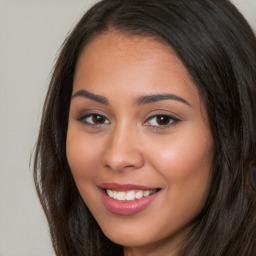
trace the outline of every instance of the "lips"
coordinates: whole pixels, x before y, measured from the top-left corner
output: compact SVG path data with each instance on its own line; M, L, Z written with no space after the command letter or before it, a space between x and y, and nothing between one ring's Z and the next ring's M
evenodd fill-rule
M120 215L130 215L135 214L141 211L151 204L158 195L161 190L160 188L154 188L141 186L130 184L124 184L124 185L112 183L105 183L100 185L100 190L103 203L106 209L115 214Z
M138 190L120 191L107 189L106 191L107 195L113 199L120 201L129 201L138 200L144 197L147 197L157 192L157 189L151 190Z

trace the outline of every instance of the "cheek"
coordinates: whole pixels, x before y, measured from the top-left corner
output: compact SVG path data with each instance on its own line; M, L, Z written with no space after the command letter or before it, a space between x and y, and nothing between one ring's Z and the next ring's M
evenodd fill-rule
M67 132L66 151L67 157L70 168L73 175L76 181L81 180L87 179L96 175L95 169L97 169L97 164L99 163L98 158L98 153L100 149L95 142L93 143L84 136L83 132L72 132L72 130Z
M96 211L97 213L98 209L94 210L95 204L95 197L97 194L93 185L97 178L99 167L99 154L100 148L97 143L93 142L86 136L83 131L75 130L70 129L67 134L66 148L66 152L68 161L71 171L73 177L79 192L87 206L91 211Z
M206 136L205 139L199 139L196 137L192 137L193 139L185 138L181 139L173 140L171 143L167 141L160 146L151 154L152 164L156 170L160 173L166 182L166 186L172 191L170 200L176 200L182 198L185 200L180 200L180 203L184 202L195 201L195 200L200 203L206 195L208 190L211 167L212 143L210 137Z
M166 169L166 167L176 167L172 170L179 170L180 175L187 175L193 170L199 170L204 167L210 165L211 161L211 143L210 139L205 139L205 141L198 141L182 139L182 141L179 137L179 140L173 140L170 142L167 140L161 144L155 147L155 149L152 153L152 158L155 157L156 161L162 168L160 169ZM155 155L156 152L158 152L156 159ZM157 145L156 143L153 145Z

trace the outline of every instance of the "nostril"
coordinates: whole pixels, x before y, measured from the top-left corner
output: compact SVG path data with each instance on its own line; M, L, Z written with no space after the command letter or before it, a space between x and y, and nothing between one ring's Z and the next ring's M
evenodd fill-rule
M125 148L117 150L118 149L111 147L113 148L108 148L105 152L102 159L103 165L107 168L109 168L115 171L120 171L136 169L141 168L142 165L143 167L144 161L143 154L136 148Z
M105 164L105 166L106 168L111 169L117 171L123 171L132 169L136 169L137 168L136 165L128 164L123 163L125 162L111 162L113 163Z

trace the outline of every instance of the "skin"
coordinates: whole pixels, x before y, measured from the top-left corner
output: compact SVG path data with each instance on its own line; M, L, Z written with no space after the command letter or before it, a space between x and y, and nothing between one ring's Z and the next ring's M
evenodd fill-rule
M106 236L114 242L124 246L126 255L177 255L191 226L193 220L203 207L209 185L213 143L204 108L197 91L185 67L171 48L152 38L128 35L111 30L94 38L84 49L78 61L75 74L73 88L73 96L71 100L66 148L68 161L79 192ZM98 186L103 183L135 184L161 189L156 198L144 209L138 213L126 216L111 213L103 205ZM170 99L163 99L147 103L138 103L138 98L156 94L172 94L184 100ZM94 95L104 96L108 104L98 102L76 93L84 89ZM160 116L165 120L161 124Z

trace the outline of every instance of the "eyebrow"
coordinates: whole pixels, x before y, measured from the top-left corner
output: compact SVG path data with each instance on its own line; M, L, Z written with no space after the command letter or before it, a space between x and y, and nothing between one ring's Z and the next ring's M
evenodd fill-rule
M159 101L166 100L175 100L185 104L191 107L192 106L189 102L182 98L176 95L172 94L155 94L153 95L148 95L139 97L136 101L137 104L140 105L147 104Z
M72 94L72 99L76 97L84 97L97 102L105 105L109 105L109 102L107 98L106 97L91 93L85 90L81 90L77 92L73 95Z
M155 94L151 95L148 95L142 96L135 100L135 102L137 105L141 105L153 103L158 101L167 100L175 100L185 104L189 106L192 106L189 102L182 98L176 95L172 94ZM72 98L79 97L84 97L89 99L100 103L105 105L109 105L109 102L107 98L103 96L95 94L92 93L85 90L80 90L73 95L72 94Z

